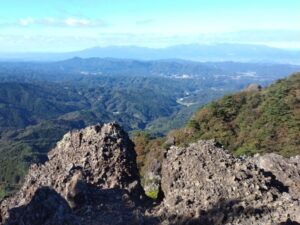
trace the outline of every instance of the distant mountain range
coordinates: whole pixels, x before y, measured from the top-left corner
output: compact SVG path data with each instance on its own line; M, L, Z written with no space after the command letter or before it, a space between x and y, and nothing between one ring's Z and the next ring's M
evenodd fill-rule
M73 52L59 53L0 53L0 60L5 61L53 61L64 60L76 57L87 58L95 57L106 58L134 59L143 60L177 59L200 61L227 61L250 62L260 62L279 63L300 64L300 50L290 50L274 48L261 45L237 44L226 44L204 45L191 44L189 45L178 45L165 48L151 48L132 46L120 46L100 47L96 47Z

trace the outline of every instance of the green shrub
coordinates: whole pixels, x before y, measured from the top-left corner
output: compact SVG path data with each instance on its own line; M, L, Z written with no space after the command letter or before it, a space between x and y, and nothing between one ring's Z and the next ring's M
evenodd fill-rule
M152 199L156 200L158 196L159 190L152 190L150 191L145 193L146 195Z

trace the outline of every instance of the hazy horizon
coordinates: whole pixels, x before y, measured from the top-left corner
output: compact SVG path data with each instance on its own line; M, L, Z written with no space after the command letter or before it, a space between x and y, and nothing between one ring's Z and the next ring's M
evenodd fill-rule
M140 45L119 45L97 46L92 46L85 48L76 49L68 50L52 49L54 50L44 50L30 51L32 50L24 51L1 51L0 49L0 54L36 54L34 53L40 54L38 53L44 54L42 53L48 54L46 53L52 54L59 53L57 54L64 53L80 52L83 51L97 49L106 49L121 48L119 49L125 48L123 49L130 48L135 48L155 50L161 50L179 47L182 46L192 46L207 47L231 45L238 46L260 47L264 48L264 47L273 49L284 50L294 52L299 52L300 50L300 45L299 48L295 48L279 47L264 45L266 44L258 44L236 43L223 43L219 42L221 43L196 43L182 44L178 44L166 46L152 47Z
M117 0L113 1L101 0L54 0L50 2L43 2L35 0L22 1L12 0L3 3L0 12L0 52L70 52L95 47L120 46L136 46L154 48L163 48L176 45L189 44L212 44L227 43L264 45L272 47L288 49L300 49L300 16L299 12L300 6L300 1L286 0L287 1L255 0L249 2L233 0L220 1L214 0L209 1L205 0L166 0L162 1L156 0L151 1L141 0Z

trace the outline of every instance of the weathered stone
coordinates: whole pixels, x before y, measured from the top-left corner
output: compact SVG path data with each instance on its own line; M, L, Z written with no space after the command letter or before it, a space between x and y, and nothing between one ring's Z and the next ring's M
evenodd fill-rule
M76 216L78 224L88 224L89 218L97 214L100 216L104 213L107 219L112 218L116 221L126 218L133 218L132 211L138 209L138 205L141 199L145 198L143 189L142 189L136 164L136 155L133 148L133 144L128 137L117 124L112 123L110 124L92 126L82 130L69 132L63 138L57 145L48 155L49 161L41 165L34 165L30 168L29 172L21 189L16 195L3 201L0 206L2 221L14 217L19 218L15 214L11 214L13 208L25 209L30 211L31 207L38 208L38 204L44 205L43 199L39 202L41 190L46 187L50 188L55 193L55 197L60 196L67 204L72 215ZM56 216L50 216L47 222L37 219L37 224L56 224ZM113 213L109 213L109 208L114 208L121 211L116 215L117 211ZM59 206L53 205L52 210L59 210ZM104 211L99 212L98 207L106 208ZM108 221L104 221L92 224L104 224ZM26 224L33 224L28 218ZM52 201L50 195L48 200ZM26 205L30 205L29 210ZM19 217L21 221L23 217ZM95 201L98 198L99 202Z
M193 221L197 224L276 224L290 220L300 223L300 193L298 190L299 166L296 158L288 159L275 156L270 159L269 157L240 159L233 156L221 148L216 146L215 141L199 141L186 148L176 147L171 147L167 153L162 166L162 187L165 197L163 203L156 209L161 218L165 218L165 224L184 223L188 221ZM268 160L268 167L258 166L259 162ZM278 179L274 174L279 174L282 173L282 179ZM279 165L284 165L279 170ZM286 179L290 174L290 179Z
M300 156L297 156L289 158L285 158L279 155L272 153L270 154L266 154L262 156L258 155L255 155L251 160L252 162L260 168L266 171L273 173L277 180L283 183L289 188L289 192L293 198L300 198Z
M244 225L274 225L300 224L300 160L299 156L290 158L286 158L273 154L244 158L235 157L222 148L213 141L199 141L187 147L170 147L165 154L162 164L154 160L149 166L148 177L156 182L161 190L160 196L164 196L162 203L150 205L141 186L136 163L136 155L131 141L118 125L112 123L94 126L78 131L69 132L49 154L49 161L41 165L33 165L30 170L20 191L14 196L3 200L0 204L0 224L11 225L61 225L65 224L86 225L120 225L124 224L149 225L191 224L204 225L210 224L217 225L221 224Z

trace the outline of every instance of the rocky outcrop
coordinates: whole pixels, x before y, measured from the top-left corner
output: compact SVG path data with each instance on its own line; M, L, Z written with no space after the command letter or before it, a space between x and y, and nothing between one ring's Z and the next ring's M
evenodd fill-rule
M233 224L247 225L300 224L300 195L299 188L300 166L300 158L296 157L288 159L272 154L247 158L237 158L230 154L214 141L199 141L187 147L171 147L165 152L162 164L154 161L151 167L152 177L160 176L162 193L158 196L165 196L160 203L152 204L145 196L141 186L136 163L136 155L131 141L118 125L113 123L94 126L78 131L69 132L49 154L49 159L45 164L32 166L22 188L15 196L3 200L0 204L0 224L11 225L49 225L76 224L80 225L129 224L152 225L185 224L210 224L214 225Z
M286 160L281 157L267 156L261 158L257 157L254 161L250 158L242 159L234 157L219 146L213 141L200 141L185 148L181 147L171 147L167 153L162 166L162 188L165 197L163 202L157 212L164 219L166 224L193 222L193 224L266 224L277 224L281 222L292 221L296 221L300 224L300 193L297 188L299 187L299 168L300 162L299 158ZM281 174L282 179L277 179L276 174ZM290 179L285 179L285 176L290 177Z
M78 218L69 224L87 224L93 218L99 217L106 218L106 222L112 220L111 224L123 224L125 219L133 221L139 217L132 212L139 211L139 202L145 198L143 190L141 186L136 163L136 155L133 148L133 144L128 137L117 124L110 124L93 126L79 131L68 132L57 145L48 155L49 161L42 165L34 165L30 168L29 173L22 188L14 197L4 200L1 204L1 213L2 221L6 221L6 224L39 224L68 224L67 218ZM34 216L24 218L25 214L39 215L35 222ZM41 209L47 216L39 217ZM72 210L71 216L64 217L59 215L64 214L68 215ZM48 205L44 202L52 202ZM40 208L37 204L42 204ZM106 224L101 222L96 224ZM18 209L11 210L13 207Z
M261 155L256 155L252 158L250 158L250 161L258 167L266 171L270 172L275 176L277 180L283 183L287 186L289 187L289 192L293 198L300 198L300 156L297 156L289 158L285 158L282 156L272 153L271 154L267 154L260 156Z
M257 84L254 83L249 85L242 91L247 92L252 92L261 91L262 90L262 86L258 84Z

